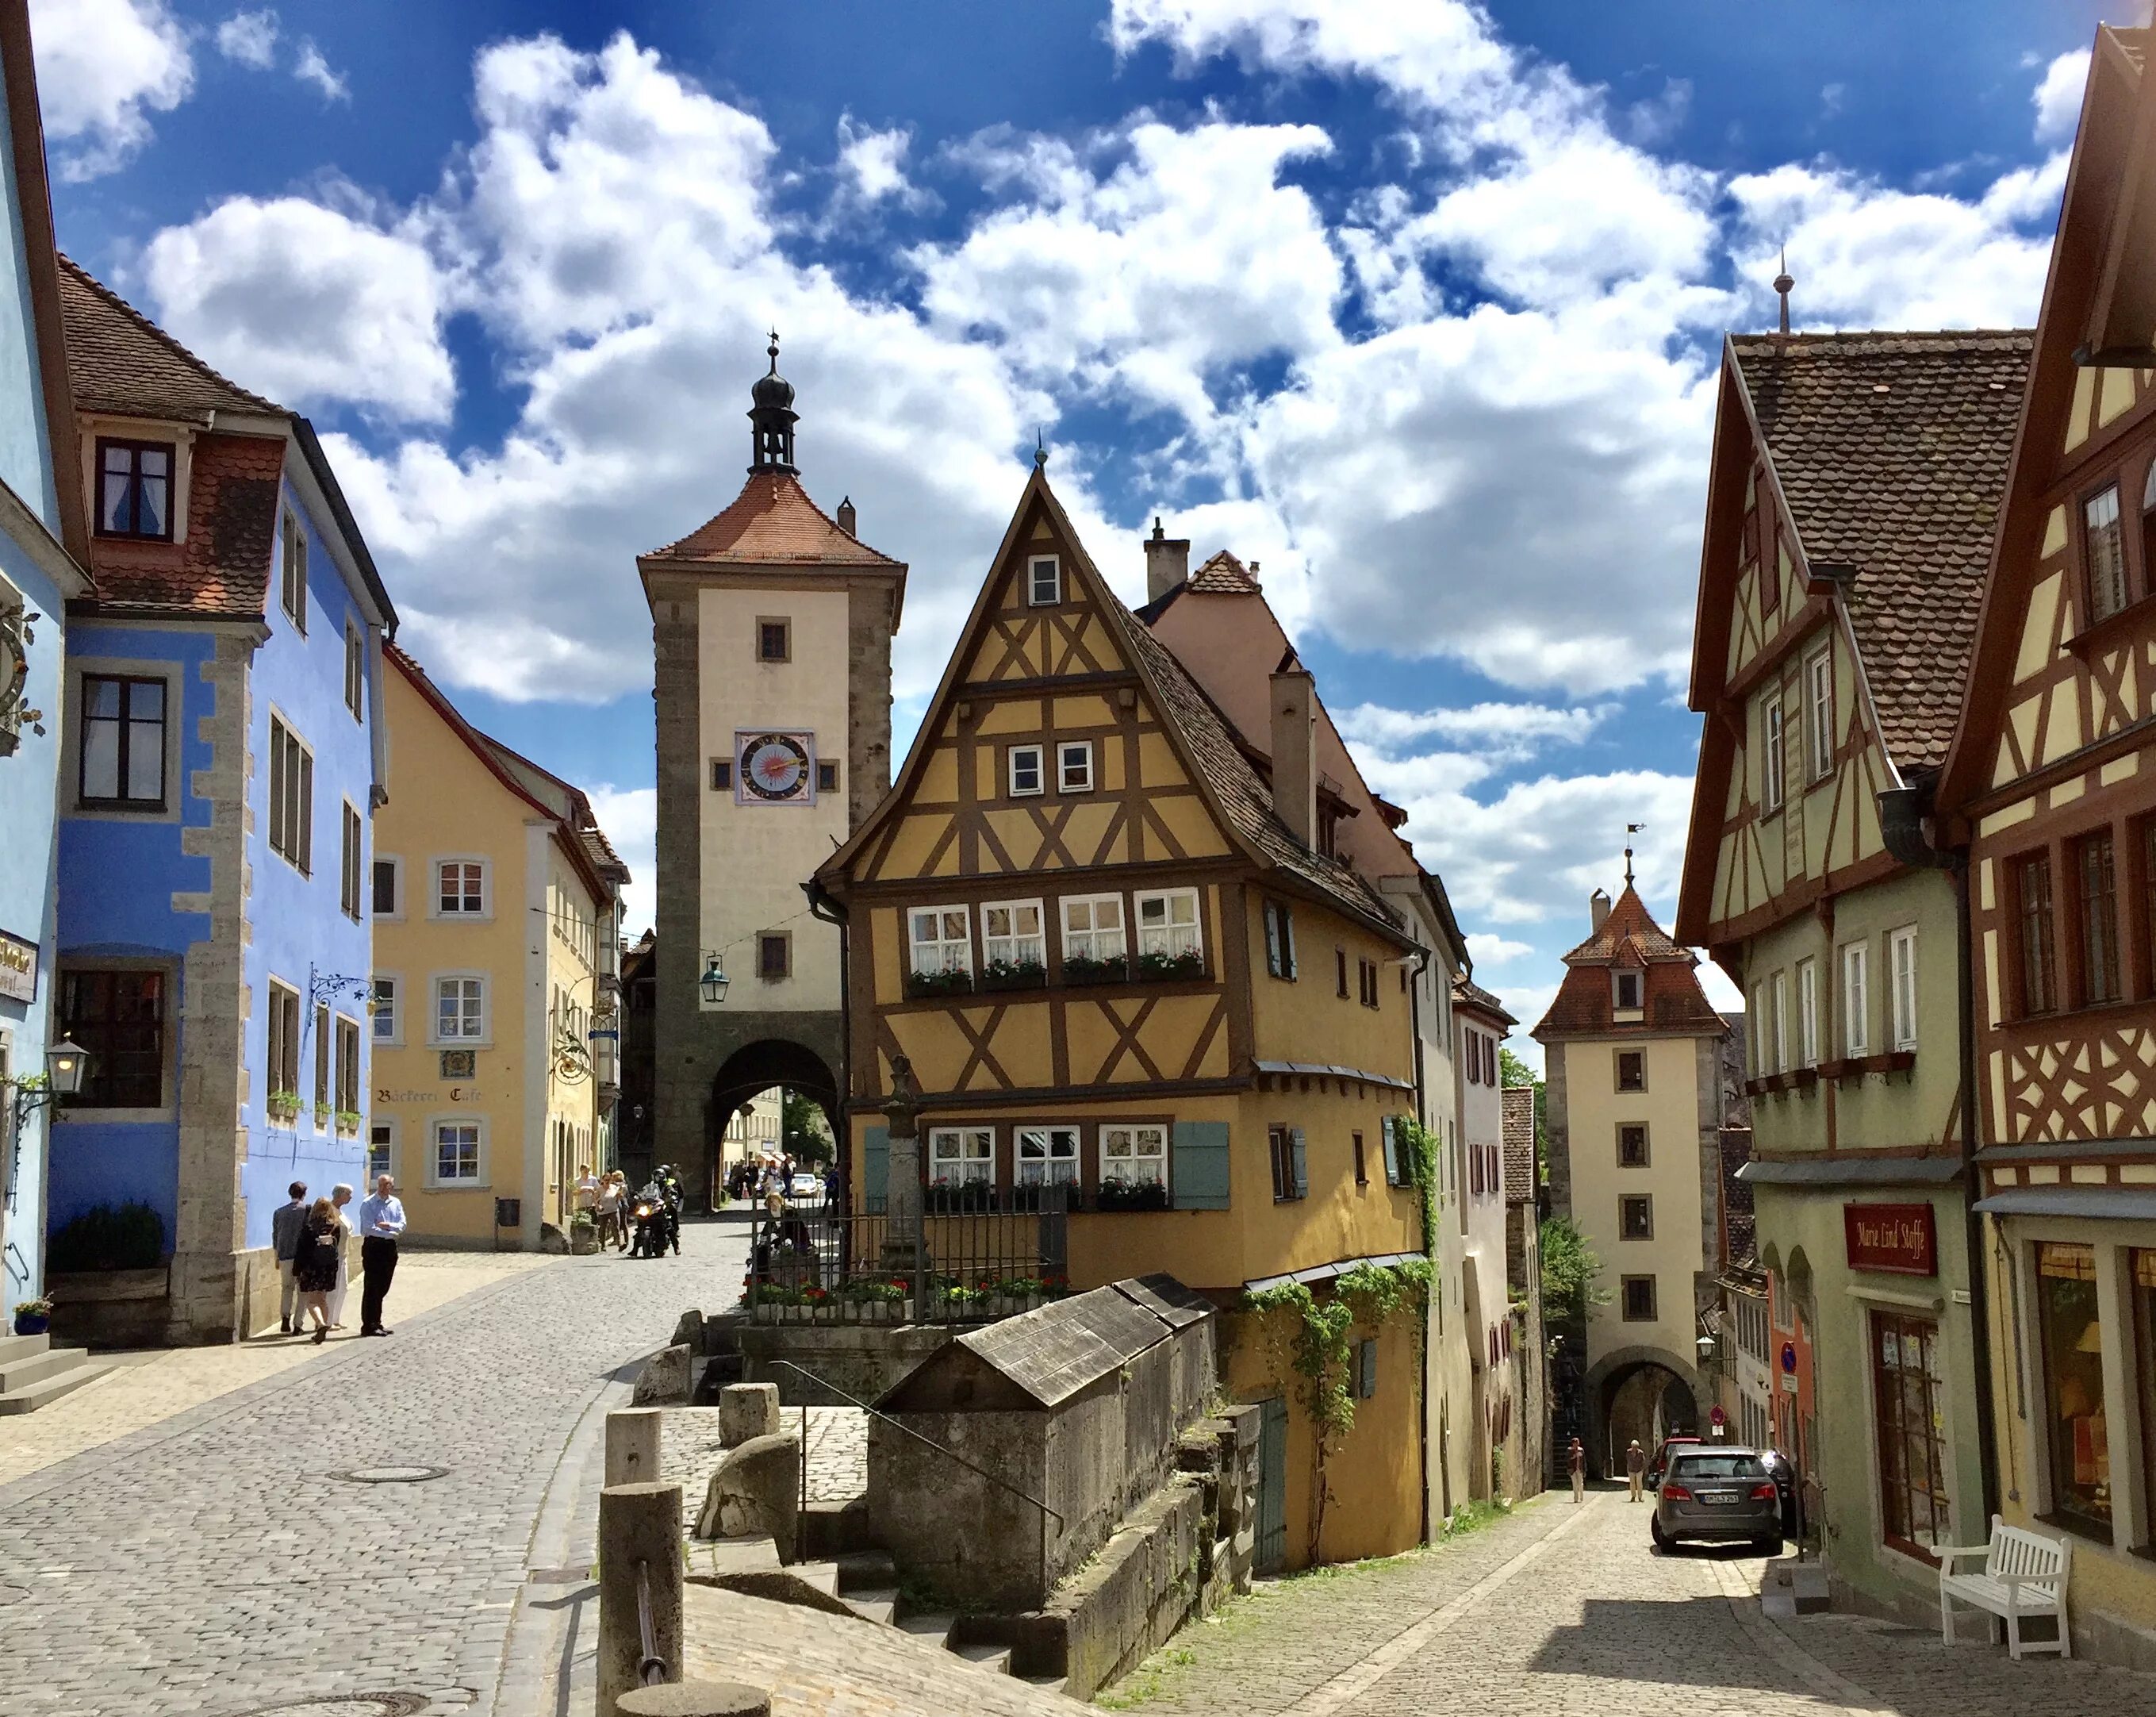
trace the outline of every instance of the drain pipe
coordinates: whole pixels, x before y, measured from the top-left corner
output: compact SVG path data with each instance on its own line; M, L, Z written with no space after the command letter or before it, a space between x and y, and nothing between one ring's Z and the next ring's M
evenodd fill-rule
M1428 1418L1428 1407L1431 1395L1433 1349L1430 1330L1430 1307L1425 1307L1422 1343L1421 1389L1422 1410L1418 1415L1418 1449L1421 1478L1419 1542L1431 1542L1430 1474ZM1419 1027L1421 983L1433 958L1430 948L1417 948L1418 962L1410 978L1411 1041L1413 1045L1417 1127L1423 1129L1427 1103L1426 1056ZM1435 1236L1424 1232L1423 1247L1432 1265L1430 1278L1432 1295L1442 1295L1445 1284L1436 1269Z
M1933 811L1937 772L1917 776L1912 783L1878 794L1882 841L1892 856L1914 868L1947 871L1954 888L1958 984L1959 1108L1965 1254L1971 1315L1971 1342L1984 1521L1989 1521L1999 1510L1999 1486L1988 1291L1984 1270L1984 1223L1976 1207L1981 1192L1977 1116L1979 1098L1977 1079L1974 969L1967 848L1940 848L1925 825Z

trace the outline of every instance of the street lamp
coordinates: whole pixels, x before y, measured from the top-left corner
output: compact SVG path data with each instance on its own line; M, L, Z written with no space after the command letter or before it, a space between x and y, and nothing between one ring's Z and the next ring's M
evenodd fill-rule
M18 1148L26 1121L37 1109L50 1105L59 1098L80 1094L90 1056L65 1034L59 1043L49 1046L45 1054L45 1072L41 1075L23 1075L0 1083L13 1085L13 1134Z
M724 1002L730 981L724 970L721 954L715 952L707 954L706 968L700 980L701 995L706 1002L715 1005Z

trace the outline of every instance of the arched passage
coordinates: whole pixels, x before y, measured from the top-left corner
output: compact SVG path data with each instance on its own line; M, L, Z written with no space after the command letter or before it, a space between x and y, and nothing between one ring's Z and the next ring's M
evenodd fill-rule
M733 1116L762 1091L782 1086L811 1100L822 1110L834 1140L843 1141L836 1075L820 1054L803 1044L786 1039L766 1038L747 1043L728 1056L714 1077L706 1109L702 1164L689 1174L690 1197L708 1202L726 1128Z
M1589 1470L1609 1478L1620 1475L1624 1468L1624 1454L1630 1441L1636 1437L1650 1455L1660 1438L1681 1430L1700 1433L1702 1387L1696 1369L1676 1355L1652 1347L1630 1347L1607 1354L1588 1371L1584 1391L1588 1407L1585 1441Z

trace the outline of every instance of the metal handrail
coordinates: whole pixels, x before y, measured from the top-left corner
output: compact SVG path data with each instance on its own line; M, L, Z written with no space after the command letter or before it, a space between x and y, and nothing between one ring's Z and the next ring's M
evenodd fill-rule
M767 1363L795 1371L848 1403L957 1463L962 1467L1040 1510L1045 1517L1052 1518L1060 1528L1068 1525L1065 1518L1045 1501L1035 1497L870 1405L854 1397L826 1380L791 1361L773 1359ZM804 1403L803 1412L804 1463L806 1424Z
M648 1687L664 1684L667 1663L658 1652L649 1581L649 1563L640 1558L638 1563L638 1605L641 1651L639 1673L643 1684Z

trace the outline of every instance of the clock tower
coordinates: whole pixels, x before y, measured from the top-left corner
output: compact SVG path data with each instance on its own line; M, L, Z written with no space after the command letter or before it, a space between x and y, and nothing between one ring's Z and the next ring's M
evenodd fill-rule
M654 1159L681 1168L694 1207L707 1204L720 1144L730 1118L760 1090L782 1083L824 1104L841 1139L842 985L839 928L813 911L803 885L885 794L891 772L891 642L900 619L907 567L860 542L850 500L828 516L808 496L796 466L794 390L778 373L775 332L769 370L752 388L752 460L745 486L729 506L683 538L637 561L653 620L657 769ZM703 978L715 966L726 975L722 1000L708 999Z

